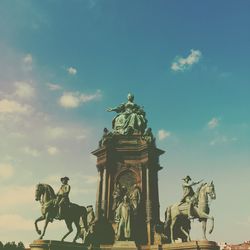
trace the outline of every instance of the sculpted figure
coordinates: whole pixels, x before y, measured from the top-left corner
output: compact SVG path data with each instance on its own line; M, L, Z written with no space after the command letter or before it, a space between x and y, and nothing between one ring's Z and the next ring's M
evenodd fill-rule
M121 240L126 239L124 240L129 240L131 236L131 208L128 199L129 198L125 195L121 204L118 206L117 211L118 228L117 229L117 240Z
M112 129L119 134L130 135L136 132L143 134L147 125L147 120L145 116L146 115L142 107L134 103L134 96L130 92L127 97L127 102L120 105L114 108L108 108L107 111L109 112L114 111L118 113L118 115L113 119L112 124Z
M133 209L135 215L137 214L139 203L140 205L141 197L141 193L139 188L135 183L132 191L130 195L130 199L131 205Z
M112 196L113 196L113 200L112 211L115 211L118 206L122 200L122 196L120 184L118 182L115 186Z
M144 141L145 139L147 143L150 144L155 144L155 138L152 132L152 129L151 128L147 128L147 129L144 134L143 137Z
M192 187L200 183L202 181L194 182L189 183L191 180L190 176L186 176L186 177L182 179L184 181L182 185L183 191L183 197L182 197L180 205L186 202L187 204L188 202L188 218L191 219L192 219L192 207L194 200L194 195L195 193Z
M60 219L60 221L63 217L62 210L70 204L69 197L69 193L71 188L69 184L68 185L69 178L65 176L66 177L62 177L61 180L62 184L57 194L57 197L54 205L59 207L58 212L58 219Z
M112 138L112 133L106 128L103 129L103 134L102 138L99 142L99 147L105 146Z

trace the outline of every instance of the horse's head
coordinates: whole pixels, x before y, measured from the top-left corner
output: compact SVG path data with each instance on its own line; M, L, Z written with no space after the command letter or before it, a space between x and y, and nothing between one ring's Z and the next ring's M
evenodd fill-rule
M207 187L206 188L207 192L211 199L215 200L216 199L216 195L215 188L213 181L211 183L206 185Z
M44 188L43 184L40 184L40 183L36 186L35 195L35 200L37 201L41 200L41 196L44 192Z

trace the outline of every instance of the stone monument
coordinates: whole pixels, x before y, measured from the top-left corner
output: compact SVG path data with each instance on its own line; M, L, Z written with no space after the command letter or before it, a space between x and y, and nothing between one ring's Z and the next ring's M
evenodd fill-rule
M114 111L118 113L114 118L112 124L113 132L109 132L105 127L102 140L100 141L98 149L92 152L97 158L98 181L98 185L96 201L96 210L97 218L103 215L105 219L112 224L114 231L114 240L121 241L134 241L138 244L153 244L154 238L154 228L160 222L159 209L158 176L158 171L162 169L159 163L159 156L165 152L156 147L154 138L150 127L146 131L147 125L146 114L142 107L134 103L134 96L129 93L127 102L122 104L117 107L108 109L107 111Z

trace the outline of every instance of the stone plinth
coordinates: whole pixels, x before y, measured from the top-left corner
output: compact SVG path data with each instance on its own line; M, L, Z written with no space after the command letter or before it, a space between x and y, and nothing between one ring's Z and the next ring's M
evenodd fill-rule
M138 249L134 241L116 241L112 247L111 250L136 250Z
M81 250L87 250L88 248L83 246L83 244L67 242L58 241L50 240L36 240L31 244L30 245L30 249L33 250Z
M219 247L217 243L213 241L189 241L191 242L187 242L168 244L164 244L158 249L167 250L219 250Z

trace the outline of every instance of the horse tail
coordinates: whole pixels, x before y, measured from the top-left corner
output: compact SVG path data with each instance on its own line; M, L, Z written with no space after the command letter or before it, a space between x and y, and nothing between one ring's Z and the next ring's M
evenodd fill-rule
M164 226L166 230L169 225L170 225L171 219L171 206L170 206L166 208L165 215L165 224L164 222L165 225Z

